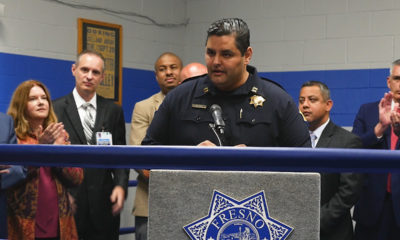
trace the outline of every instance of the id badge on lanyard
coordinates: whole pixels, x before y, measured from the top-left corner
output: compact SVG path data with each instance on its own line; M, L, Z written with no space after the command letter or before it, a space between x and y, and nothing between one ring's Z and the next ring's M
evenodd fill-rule
M112 142L112 134L109 132L96 132L96 141L97 145L113 145Z

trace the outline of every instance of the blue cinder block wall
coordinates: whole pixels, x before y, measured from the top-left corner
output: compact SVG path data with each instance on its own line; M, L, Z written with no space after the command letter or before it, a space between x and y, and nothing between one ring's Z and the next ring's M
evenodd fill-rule
M364 103L379 100L387 90L386 79L390 69L356 69L353 70L298 71L286 72L265 72L259 71L261 75L277 82L282 85L291 96L297 101L300 87L305 81L312 80L318 80L326 83L331 90L332 98L334 102L334 106L331 115L332 120L342 126L352 126L355 115L360 105ZM73 62L69 61L12 54L0 53L0 112L6 112L13 92L18 84L28 79L35 79L44 83L49 89L53 99L63 96L72 91L75 83L71 71L71 66ZM126 122L130 122L133 108L135 103L146 98L159 91L159 88L155 80L153 71L128 68L123 68L123 79L122 102Z
M389 74L389 69L359 69L355 70L336 70L314 71L277 72L265 72L260 74L281 84L285 89L294 99L297 102L301 85L305 82L311 80L316 80L324 82L328 86L331 91L331 97L334 103L331 113L331 119L336 123L342 126L352 126L356 114L360 106L364 103L380 100L388 90L386 82L386 79Z
M0 106L0 112L6 112L14 89L22 82L29 79L34 79L43 82L48 88L53 99L63 96L71 92L75 85L75 80L71 72L71 66L74 61L69 61L10 54L0 53ZM154 78L154 72L146 70L123 68L123 82L122 105L124 112L126 122L130 122L133 108L136 102L146 98L160 90Z

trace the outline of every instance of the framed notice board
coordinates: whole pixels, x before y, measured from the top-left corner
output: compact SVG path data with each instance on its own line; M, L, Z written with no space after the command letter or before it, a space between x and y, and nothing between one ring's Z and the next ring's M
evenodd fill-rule
M83 50L92 50L101 53L105 59L105 76L103 81L97 89L98 94L106 98L114 100L117 104L122 105L122 26L118 25L85 19L79 18L78 21L78 54Z

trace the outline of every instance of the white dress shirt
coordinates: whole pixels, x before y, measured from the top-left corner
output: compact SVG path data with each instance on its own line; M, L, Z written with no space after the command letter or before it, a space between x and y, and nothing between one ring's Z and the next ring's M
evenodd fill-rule
M82 123L83 123L85 114L86 114L85 109L81 106L86 102L79 94L76 89L75 87L73 91L74 92L72 92L80 118L81 122ZM96 92L90 101L87 102L90 103L92 106L92 108L88 108L90 112L90 113L93 117L94 121L96 119L97 105L97 100L96 102L97 96Z

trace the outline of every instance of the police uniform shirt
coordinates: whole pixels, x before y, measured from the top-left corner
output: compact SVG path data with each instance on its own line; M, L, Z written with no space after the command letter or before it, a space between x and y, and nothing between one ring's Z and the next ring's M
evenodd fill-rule
M245 84L230 92L219 91L213 84L207 74L184 83L171 91L162 103L153 120L142 143L144 145L196 145L207 139L219 146L218 139L208 124L215 123L209 110L211 105L218 104L222 109L222 114L225 125L225 145L232 146L239 144L250 146L294 147L311 146L307 127L300 114L296 105L291 97L279 86L269 81L260 79L254 67L248 66L249 76Z

